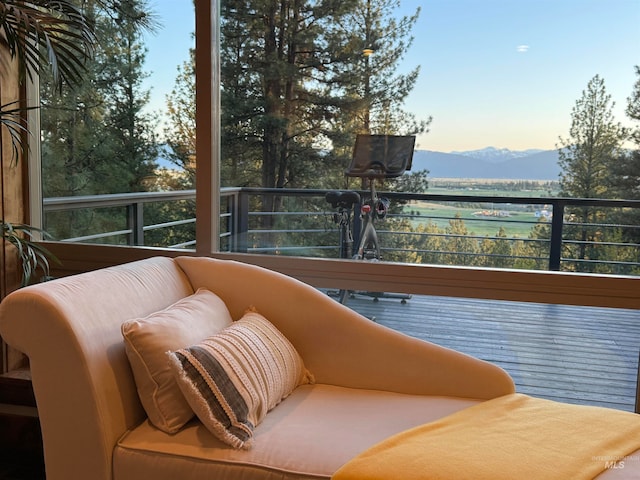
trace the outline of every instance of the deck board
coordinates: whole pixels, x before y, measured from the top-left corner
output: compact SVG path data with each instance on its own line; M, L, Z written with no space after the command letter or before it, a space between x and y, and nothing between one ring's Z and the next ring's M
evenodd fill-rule
M414 296L404 304L397 299L385 298L374 301L370 297L358 295L349 300L348 306L381 324L409 335L451 348L499 365L513 377L518 391L530 395L577 404L604 406L629 411L634 411L640 343L640 311L634 310L471 299L434 296Z

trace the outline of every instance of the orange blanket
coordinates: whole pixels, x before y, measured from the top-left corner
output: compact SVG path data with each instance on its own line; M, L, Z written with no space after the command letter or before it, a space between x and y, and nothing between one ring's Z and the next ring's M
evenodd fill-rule
M441 419L406 431L389 438L364 452L347 463L333 476L333 480L444 479L466 480L541 479L592 479L604 471L610 463L640 449L640 415L610 409L572 405L529 397L521 394L512 394L484 402Z

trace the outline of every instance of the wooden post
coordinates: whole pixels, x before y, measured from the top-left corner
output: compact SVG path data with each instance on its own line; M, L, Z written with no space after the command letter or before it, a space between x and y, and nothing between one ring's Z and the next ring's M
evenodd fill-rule
M0 217L2 222L27 223L28 202L26 184L28 169L19 151L18 159L14 157L11 136L6 128L0 126ZM21 274L19 263L12 246L3 241L0 247L0 300L9 293L19 287ZM20 85L16 62L8 62L8 52L3 48L0 53L8 68L0 70L0 105L6 105L24 98L25 94L24 86ZM0 374L24 363L24 356L8 347L0 339L2 354L0 361Z

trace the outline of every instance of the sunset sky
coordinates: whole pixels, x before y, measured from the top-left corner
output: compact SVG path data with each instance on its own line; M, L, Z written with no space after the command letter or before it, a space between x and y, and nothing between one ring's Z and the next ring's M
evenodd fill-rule
M632 126L624 111L637 77L633 66L640 65L640 0L438 0L416 1L402 0L399 14L408 14L421 7L420 17L413 32L414 42L406 57L401 60L400 71L421 66L419 81L407 102L407 108L420 118L433 117L430 132L419 138L417 148L447 152L478 149L490 146L518 150L531 148L554 149L560 136L567 138L571 120L571 110L591 79L597 74L604 79L607 90L615 103L614 114L616 121ZM164 26L156 35L147 39L149 51L145 68L154 74L146 83L152 87L152 108L161 109L173 85L177 66L187 59L188 48L192 45L193 19L192 0L155 0L150 4ZM184 3L185 9L175 9L179 3Z

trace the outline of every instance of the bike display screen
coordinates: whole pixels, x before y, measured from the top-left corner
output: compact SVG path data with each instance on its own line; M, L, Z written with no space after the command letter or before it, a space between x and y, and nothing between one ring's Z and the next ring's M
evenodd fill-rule
M396 177L402 175L406 170L410 170L412 161L415 143L415 136L372 135L357 134L351 165L345 172L347 176L368 177Z

